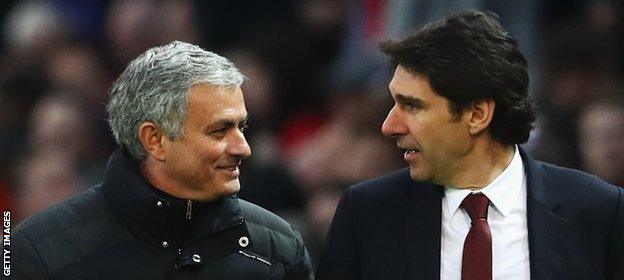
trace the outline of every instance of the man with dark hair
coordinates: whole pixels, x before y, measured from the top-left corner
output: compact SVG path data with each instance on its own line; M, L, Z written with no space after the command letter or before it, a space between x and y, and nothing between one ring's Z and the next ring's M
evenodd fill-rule
M577 120L580 151L584 169L598 176L608 182L623 187L624 185L624 140L624 100L624 96L620 96L622 89L619 91L614 92L613 96L604 96L586 105L581 112Z
M16 279L313 279L310 260L300 234L285 221L268 211L236 197L240 189L239 166L252 153L244 135L247 113L241 88L246 77L228 59L191 44L175 41L167 45L151 48L132 61L112 86L107 107L111 129L120 149L113 153L107 165L104 181L86 192L33 216L18 226L12 236L13 270Z
M317 272L317 279L623 279L624 268L624 191L588 174L543 163L530 158L518 145L528 140L534 117L528 90L527 63L516 42L502 27L496 14L466 11L425 26L402 40L383 43L381 48L390 58L396 69L388 90L395 102L382 126L383 134L395 139L409 168L349 187L338 205Z

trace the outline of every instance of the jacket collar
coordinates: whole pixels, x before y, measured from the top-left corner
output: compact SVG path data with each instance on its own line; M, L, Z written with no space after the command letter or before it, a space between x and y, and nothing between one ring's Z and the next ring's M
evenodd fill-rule
M548 174L544 169L544 164L531 158L524 150L519 149L524 162L527 179L527 217L529 244L531 279L558 279L562 278L563 266L563 261L565 258L565 248L564 243L565 225L566 221L560 210L561 198L555 187L554 182L548 179Z
M133 232L141 238L147 240L157 246L163 246L163 242L173 245L182 246L189 244L202 237L243 223L244 221L238 200L236 196L229 196L215 202L201 202L185 200L174 197L153 187L141 173L139 167L123 149L119 149L111 155L106 167L105 177L102 187L105 197L111 206L113 214Z

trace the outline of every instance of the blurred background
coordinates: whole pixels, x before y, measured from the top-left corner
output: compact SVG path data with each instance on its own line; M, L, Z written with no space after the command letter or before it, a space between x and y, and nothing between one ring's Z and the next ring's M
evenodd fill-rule
M379 127L393 103L386 89L392 72L376 48L380 41L398 38L426 22L450 13L467 9L491 10L499 14L505 27L519 40L521 48L530 61L531 91L539 110L536 126L525 148L536 158L563 166L585 170L617 185L624 186L624 29L623 1L539 0L500 1L364 0L152 1L148 0L106 1L55 0L47 1L1 1L0 14L0 208L13 210L13 222L17 223L30 215L100 182L107 159L116 146L107 126L105 108L108 88L130 60L150 47L178 40L194 43L232 59L249 79L243 86L251 125L247 135L254 154L242 167L242 197L282 215L301 231L315 261L338 200L348 185L406 166L393 141L383 138Z

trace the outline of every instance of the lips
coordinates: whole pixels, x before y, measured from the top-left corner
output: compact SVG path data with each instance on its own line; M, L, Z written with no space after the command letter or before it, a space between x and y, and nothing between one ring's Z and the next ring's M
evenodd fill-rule
M231 165L228 165L218 166L216 169L221 172L225 174L229 177L237 178L240 175L239 164L235 164Z
M415 159L421 152L420 150L415 148L409 147L402 147L400 146L398 147L405 151L404 152L403 156L405 161L411 161Z
M238 169L238 165L233 165L231 166L225 166L219 167L217 168L222 169L230 171L234 171Z

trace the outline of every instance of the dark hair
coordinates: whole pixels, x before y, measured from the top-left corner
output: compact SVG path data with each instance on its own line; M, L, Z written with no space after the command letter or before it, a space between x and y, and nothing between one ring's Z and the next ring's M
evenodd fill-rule
M489 130L494 139L504 144L520 144L528 140L534 119L533 103L528 93L528 84L529 80L527 61L520 51L516 40L507 33L502 26L497 15L489 12L463 12L426 25L416 32L400 40L381 43L379 48L389 57L394 67L400 65L415 73L427 75L433 91L449 100L452 112L457 115L475 101L493 99L496 105L494 114Z

